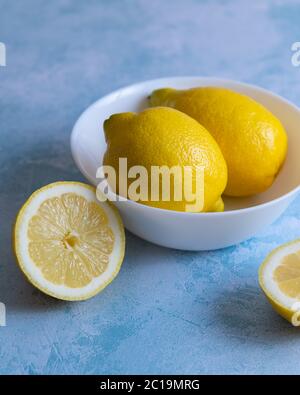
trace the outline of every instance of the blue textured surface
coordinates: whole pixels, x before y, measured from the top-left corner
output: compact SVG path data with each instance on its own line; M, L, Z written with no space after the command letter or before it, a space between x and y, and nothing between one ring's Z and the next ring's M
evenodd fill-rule
M69 135L75 120L90 103L113 89L142 80L172 75L200 75L226 77L258 84L274 91L299 104L300 68L291 66L291 43L300 40L299 22L300 6L296 1L224 1L170 0L54 1L49 2L29 0L25 2L0 1L0 40L7 45L7 68L0 67L0 300L7 305L7 327L0 327L0 373L300 373L299 355L300 333L273 312L258 287L257 268L267 253L279 244L300 236L300 198L296 201L278 221L256 237L237 246L215 252L189 253L165 249L147 243L127 233L126 258L118 278L100 294L91 300L80 303L63 303L44 296L25 281L15 263L11 249L11 227L18 209L34 189L56 180L83 180L72 160L69 147Z

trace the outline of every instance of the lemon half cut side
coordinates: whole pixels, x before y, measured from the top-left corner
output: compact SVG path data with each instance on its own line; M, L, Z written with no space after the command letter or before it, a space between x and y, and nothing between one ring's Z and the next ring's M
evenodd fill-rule
M259 282L261 287L274 309L283 317L289 321L295 326L300 326L300 239L299 239L280 246L273 251L272 251L260 267L259 272Z
M99 202L96 197L96 192L94 187L78 182L57 182L48 185L34 192L22 207L17 216L14 232L14 247L17 260L22 271L32 284L45 293L56 298L66 300L85 300L95 295L108 285L118 273L124 257L125 245L125 236L123 224L116 209L109 202Z

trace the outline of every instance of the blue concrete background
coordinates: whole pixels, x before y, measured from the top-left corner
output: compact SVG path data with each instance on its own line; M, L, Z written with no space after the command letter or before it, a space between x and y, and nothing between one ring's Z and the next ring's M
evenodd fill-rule
M291 44L300 40L300 1L135 0L83 1L54 0L50 2L30 0L21 2L0 0L0 40L7 45L7 67L0 68L0 299L7 306L7 327L0 327L0 373L93 373L300 373L299 351L300 332L275 314L258 288L257 268L268 252L281 243L300 236L300 198L296 201L278 221L254 238L237 246L215 252L189 253L160 248L127 233L126 258L118 278L98 296L83 303L68 303L56 301L42 294L25 281L16 264L11 251L11 227L19 207L36 188L56 180L84 180L72 161L69 145L70 132L78 116L89 104L110 91L127 84L158 77L180 75L197 75L225 77L257 84L274 91L300 105L300 69L291 65Z

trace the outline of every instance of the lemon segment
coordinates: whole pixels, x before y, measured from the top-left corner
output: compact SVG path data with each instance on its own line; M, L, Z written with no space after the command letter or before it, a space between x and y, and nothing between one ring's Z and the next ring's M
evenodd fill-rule
M42 291L56 298L68 300L82 300L93 296L110 283L119 271L124 255L125 240L123 224L115 208L107 202L97 202L95 188L85 184L76 182L57 182L42 188L35 192L24 205L17 216L14 234L14 243L16 256L21 269L30 282Z
M293 324L298 326L300 315L296 315L300 310L300 240L295 240L276 249L270 254L262 264L259 270L259 282L261 287L274 309L282 316Z

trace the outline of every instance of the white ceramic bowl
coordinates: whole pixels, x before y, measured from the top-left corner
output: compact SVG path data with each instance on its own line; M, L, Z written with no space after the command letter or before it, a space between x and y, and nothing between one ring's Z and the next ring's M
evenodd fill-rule
M114 113L130 111L137 112L147 107L147 96L155 89L165 87L184 89L199 86L219 86L226 87L249 96L261 103L280 119L287 131L289 140L289 147L286 161L274 184L264 193L248 198L225 198L225 212L217 213L194 213L178 212L154 208L128 200L121 202L113 202L119 210L127 229L144 239L163 246L185 250L213 250L236 244L251 237L278 218L296 196L299 190L300 180L300 112L297 107L281 97L261 88L243 83L213 78L197 77L176 77L153 80L144 82L120 89L102 98L89 107L80 117L73 128L71 139L71 148L74 160L80 170L91 183L97 186L96 171L101 164L106 147L102 126L104 120Z

